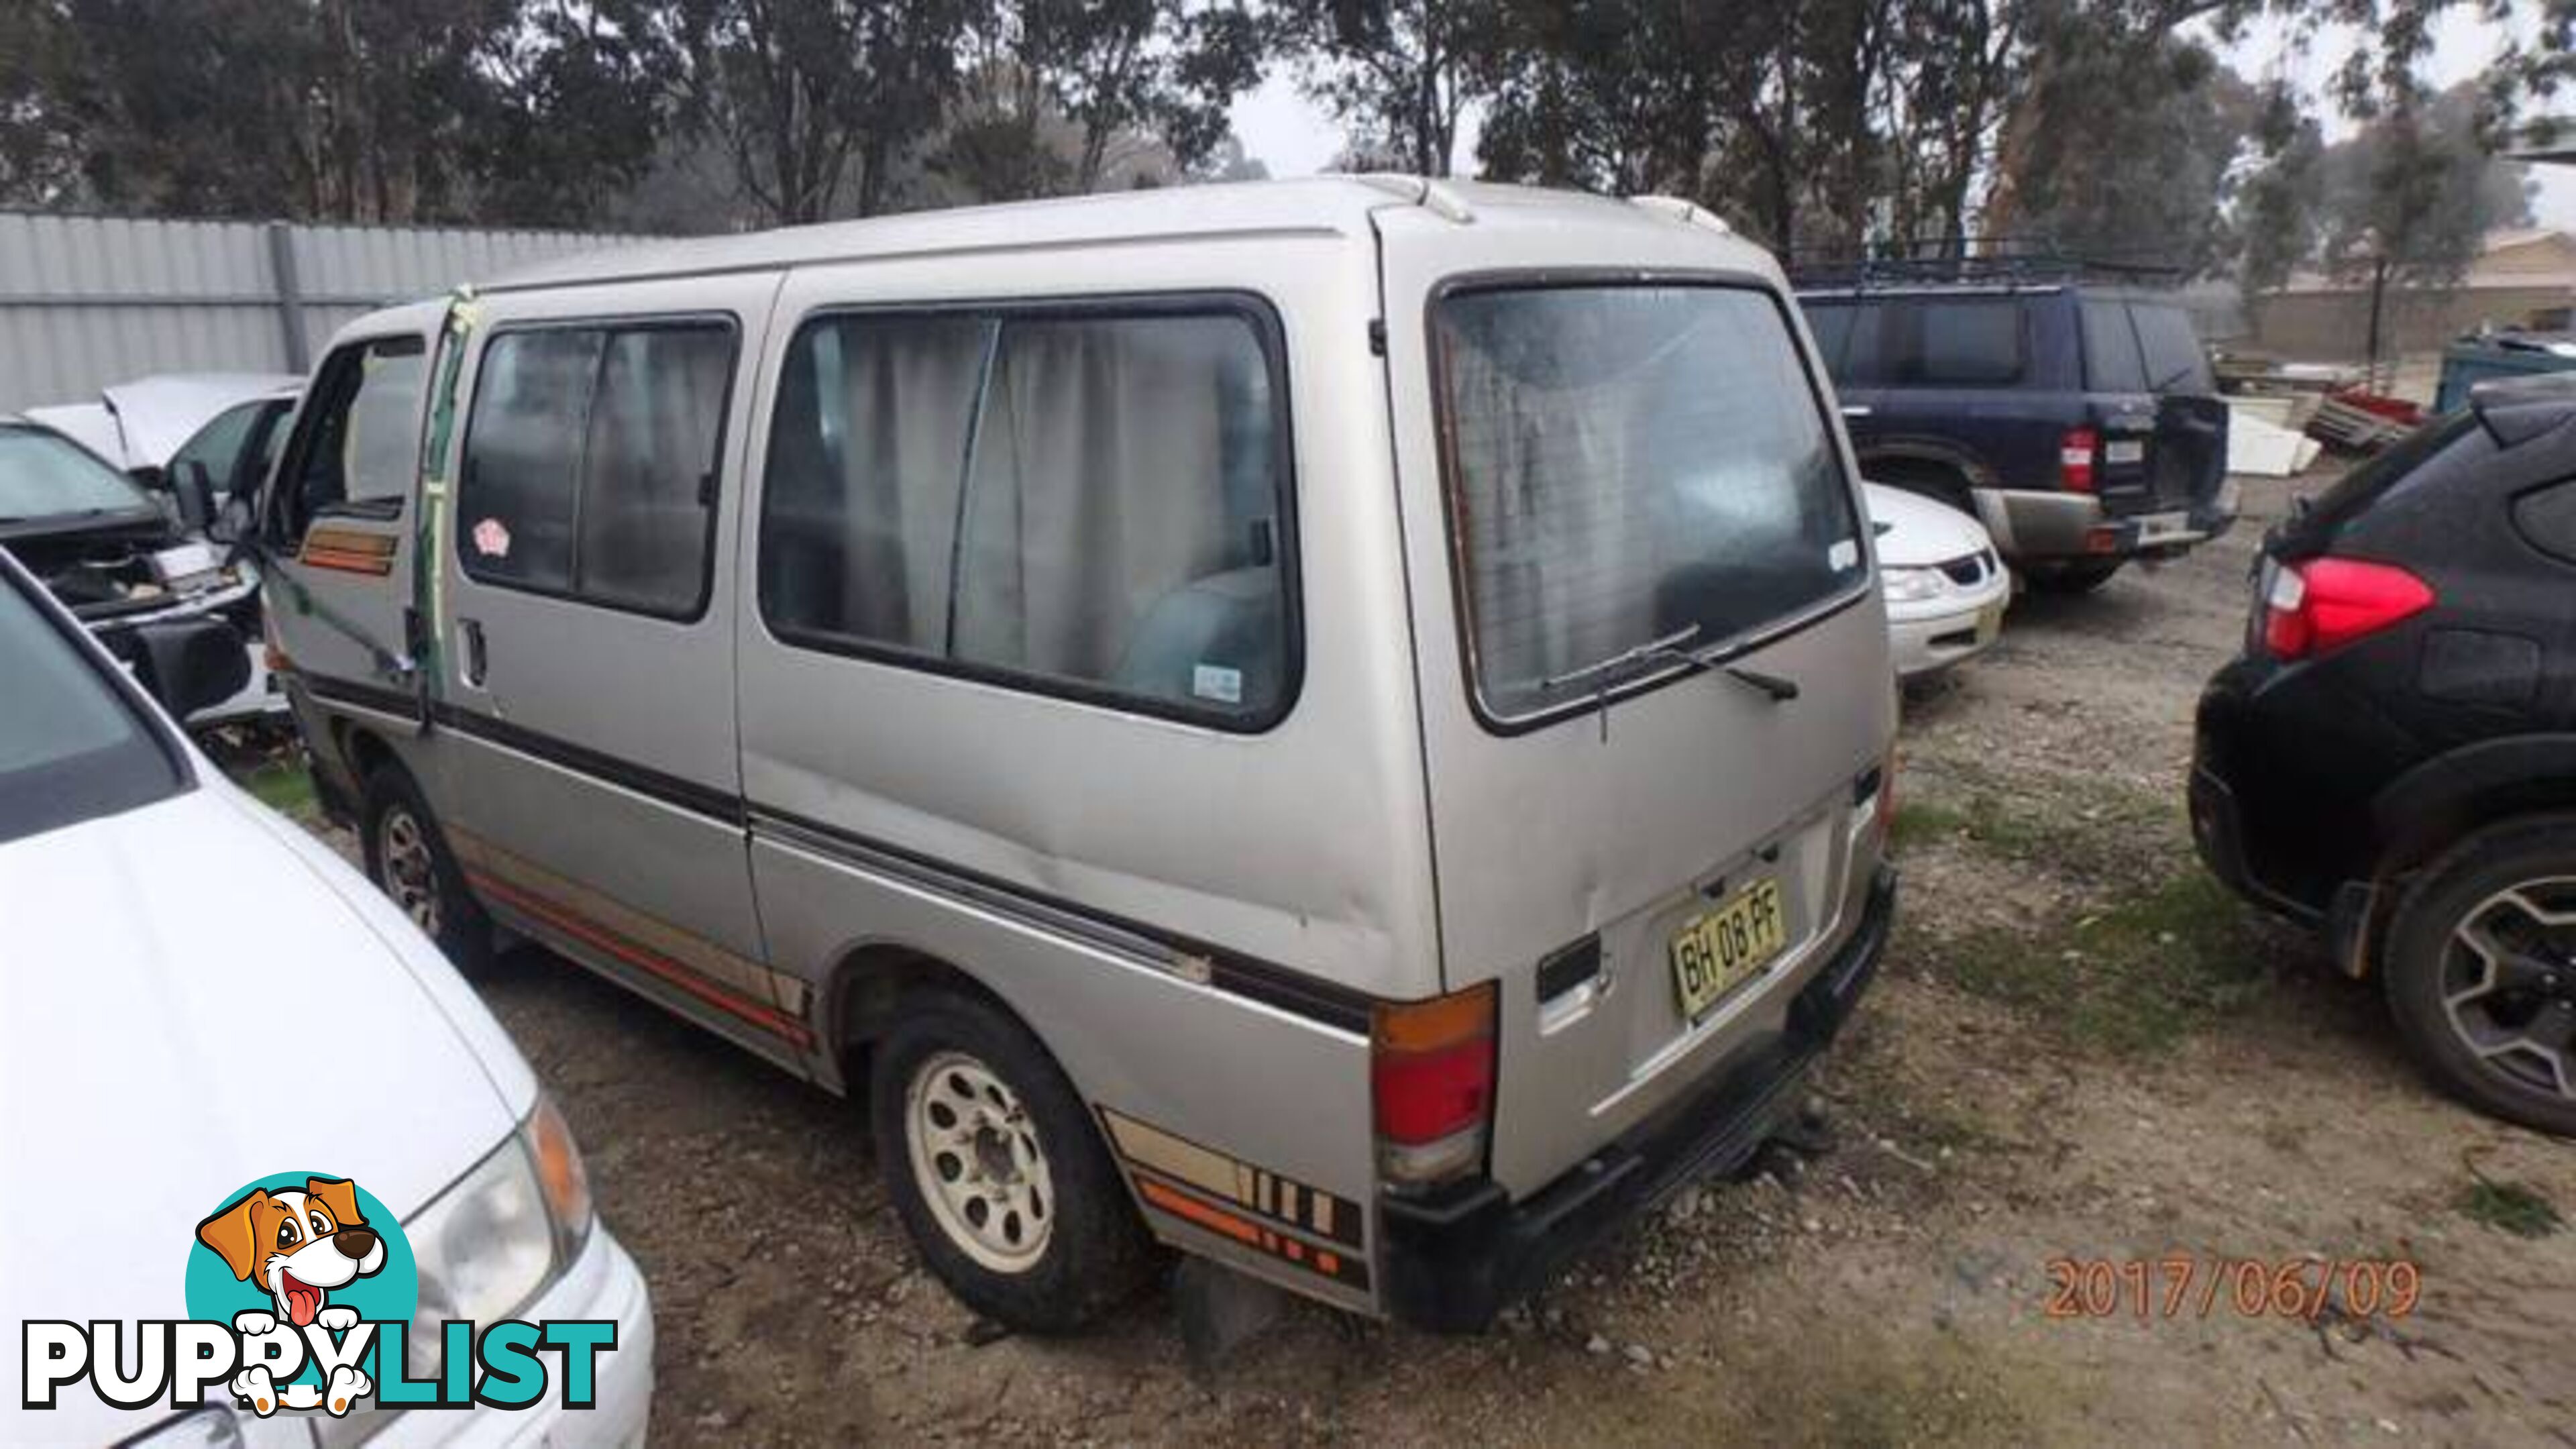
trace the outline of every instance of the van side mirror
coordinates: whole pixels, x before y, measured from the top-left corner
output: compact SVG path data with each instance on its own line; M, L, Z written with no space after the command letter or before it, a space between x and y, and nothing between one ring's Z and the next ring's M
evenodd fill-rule
M197 618L136 626L132 633L129 655L138 682L175 718L183 720L189 715L230 698L249 684L250 664L242 636L232 624L219 619Z

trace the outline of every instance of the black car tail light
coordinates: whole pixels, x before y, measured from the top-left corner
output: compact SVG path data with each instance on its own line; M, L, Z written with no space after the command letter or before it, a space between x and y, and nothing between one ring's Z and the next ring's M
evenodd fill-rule
M2263 646L2268 655L2284 661L2313 658L2380 632L2430 608L2437 601L2433 589L2414 574L2393 564L2327 556L2296 563L2279 563L2272 571L2264 603Z

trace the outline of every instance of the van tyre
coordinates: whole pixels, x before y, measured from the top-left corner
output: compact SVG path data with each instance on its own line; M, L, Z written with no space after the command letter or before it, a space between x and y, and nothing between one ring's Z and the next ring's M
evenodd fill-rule
M1136 1292L1150 1263L1150 1247L1086 1108L1044 1048L1010 1015L981 999L938 991L918 998L902 1011L872 1054L869 1112L877 1159L897 1210L930 1268L968 1308L1013 1330L1061 1335L1085 1327Z
M2494 1116L2545 1132L2576 1137L2576 815L2511 821L2470 836L2427 868L2407 893L2392 924L2383 965L2384 989L2401 1033L2432 1079L2456 1095Z
M389 899L431 939L458 970L472 977L488 969L494 949L491 921L471 893L436 821L415 783L402 767L388 762L367 776L359 819L367 875Z

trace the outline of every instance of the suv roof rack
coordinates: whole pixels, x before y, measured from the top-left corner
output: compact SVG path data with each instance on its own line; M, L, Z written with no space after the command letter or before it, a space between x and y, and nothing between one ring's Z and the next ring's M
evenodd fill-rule
M1858 251L1791 254L1786 268L1795 286L1865 288L1915 285L2052 286L2085 280L2175 286L2189 275L2191 268L2160 259L2170 254L2147 248L2108 254L2076 254L2065 251L2052 238L2041 236L1989 235L1873 244Z

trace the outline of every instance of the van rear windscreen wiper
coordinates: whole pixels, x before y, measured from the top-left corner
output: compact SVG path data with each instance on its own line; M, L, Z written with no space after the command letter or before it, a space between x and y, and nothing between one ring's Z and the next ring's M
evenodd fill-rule
M1694 623L1655 639L1646 641L1583 668L1540 680L1539 688L1550 693L1576 683L1592 681L1603 741L1607 741L1607 697L1615 676L1636 665L1651 663L1676 664L1695 672L1714 669L1734 681L1762 693L1776 704L1798 699L1801 687L1794 680L1731 664L1722 665L1706 655L1692 652L1686 646L1701 634L1701 625Z

